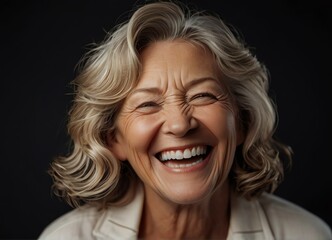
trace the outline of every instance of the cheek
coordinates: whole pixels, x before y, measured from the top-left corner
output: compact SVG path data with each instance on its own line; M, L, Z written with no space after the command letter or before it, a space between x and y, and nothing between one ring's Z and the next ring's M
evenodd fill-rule
M142 152L146 153L151 142L154 137L158 127L157 121L156 117L150 116L132 116L124 115L119 119L120 121L119 128L123 136L127 143L128 150L131 152Z
M125 141L122 141L124 147L127 154L127 159L140 179L142 179L145 181L152 181L151 169L153 168L149 154L149 148L152 142L159 127L157 117L149 115L150 116L143 116L123 115L119 120L119 130L121 131L122 139Z
M218 154L221 154L217 157L220 159L225 159L225 162L222 164L229 164L233 161L234 153L236 148L237 134L235 121L235 117L232 111L228 109L224 108L219 105L215 105L210 108L203 109L205 111L199 113L201 123L202 122L215 138L216 144L218 147Z
M215 160L213 165L211 169L211 177L214 177L217 183L223 183L228 175L234 160L234 156L236 148L236 128L234 114L230 110L217 106L219 107L214 107L206 111L200 113L202 123L208 128L211 133L215 138L216 144L216 150L213 157Z
M223 107L218 104L215 104L208 107L197 109L196 114L196 118L199 119L201 123L205 125L209 130L218 140L218 141L222 141L229 140L229 138L233 138L233 137L235 130L235 124L234 117L233 113L229 110Z

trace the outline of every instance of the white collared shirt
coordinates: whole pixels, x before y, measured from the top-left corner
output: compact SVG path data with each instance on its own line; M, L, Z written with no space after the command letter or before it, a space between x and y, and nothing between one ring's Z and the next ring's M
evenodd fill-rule
M231 199L231 217L227 240L332 240L331 228L321 219L299 206L272 194L265 193L258 198L249 201L233 193ZM96 207L87 205L73 210L61 216L46 227L38 239L41 240L96 240L132 240L137 239L143 206L144 196L143 188L139 188L133 201L126 206L118 207L110 207L106 210L98 211Z

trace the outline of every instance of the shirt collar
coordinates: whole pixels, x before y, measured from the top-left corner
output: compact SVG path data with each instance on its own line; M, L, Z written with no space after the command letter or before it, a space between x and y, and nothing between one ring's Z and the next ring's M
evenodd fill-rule
M110 207L102 216L98 221L94 229L93 234L100 239L118 240L131 239L137 239L143 206L144 197L143 188L141 185L138 185L136 193L134 198L131 202L124 206L118 207Z
M231 212L230 225L227 240L240 240L244 239L259 240L259 239L266 240L273 240L274 238L262 207L256 197L249 201L232 191L231 198ZM142 212L144 199L144 191L142 186L138 185L135 197L129 204L121 207L110 207L100 218L97 223L94 230L94 235L99 238L113 240L137 239Z
M270 228L269 224L263 209L256 197L250 200L250 201L238 195L237 193L233 192L231 195L231 214L229 231L227 240L253 239L272 240L274 239L273 235Z

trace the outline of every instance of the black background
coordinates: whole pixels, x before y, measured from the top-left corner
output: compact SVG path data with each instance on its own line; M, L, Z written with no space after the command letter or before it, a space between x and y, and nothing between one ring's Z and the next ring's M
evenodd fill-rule
M47 224L70 208L50 193L51 180L46 172L53 157L67 151L66 119L71 100L69 83L75 75L75 66L85 51L89 43L102 41L106 31L127 17L135 1L14 1L1 1L0 29L1 39L1 64L0 68L1 86L1 158L0 181L1 185L0 198L0 239L35 239ZM219 13L224 20L238 29L258 59L267 65L271 75L271 96L277 101L279 114L278 138L291 145L295 153L293 167L286 175L285 180L275 193L315 213L332 226L331 148L331 71L332 67L331 28L331 3L327 0L305 2L301 1L197 1L190 2L198 7Z

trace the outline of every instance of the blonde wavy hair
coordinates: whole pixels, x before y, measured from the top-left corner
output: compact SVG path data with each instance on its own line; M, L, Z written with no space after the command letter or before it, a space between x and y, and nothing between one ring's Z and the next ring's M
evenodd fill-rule
M49 170L54 182L53 187L55 194L63 198L72 206L79 206L84 203L97 203L104 207L110 204L124 204L128 191L135 188L135 182L139 181L136 175L127 162L121 162L114 157L108 148L106 141L106 136L115 132L115 120L125 98L137 82L141 67L139 60L139 53L150 44L157 41L181 39L205 47L211 51L222 72L225 77L231 98L239 112L239 120L245 136L243 144L237 147L235 159L230 176L233 187L239 193L248 198L255 197L265 191L273 192L283 179L284 169L281 155L290 161L292 153L289 147L273 138L277 122L277 113L275 105L268 95L269 80L267 71L263 64L259 62L240 38L238 33L215 14L194 10L179 3L168 1L158 1L139 6L133 13L129 20L118 26L108 34L104 41L95 45L84 57L80 63L80 71L73 83L74 87L74 101L69 113L68 131L73 144L71 151L67 156L60 156L54 159Z

